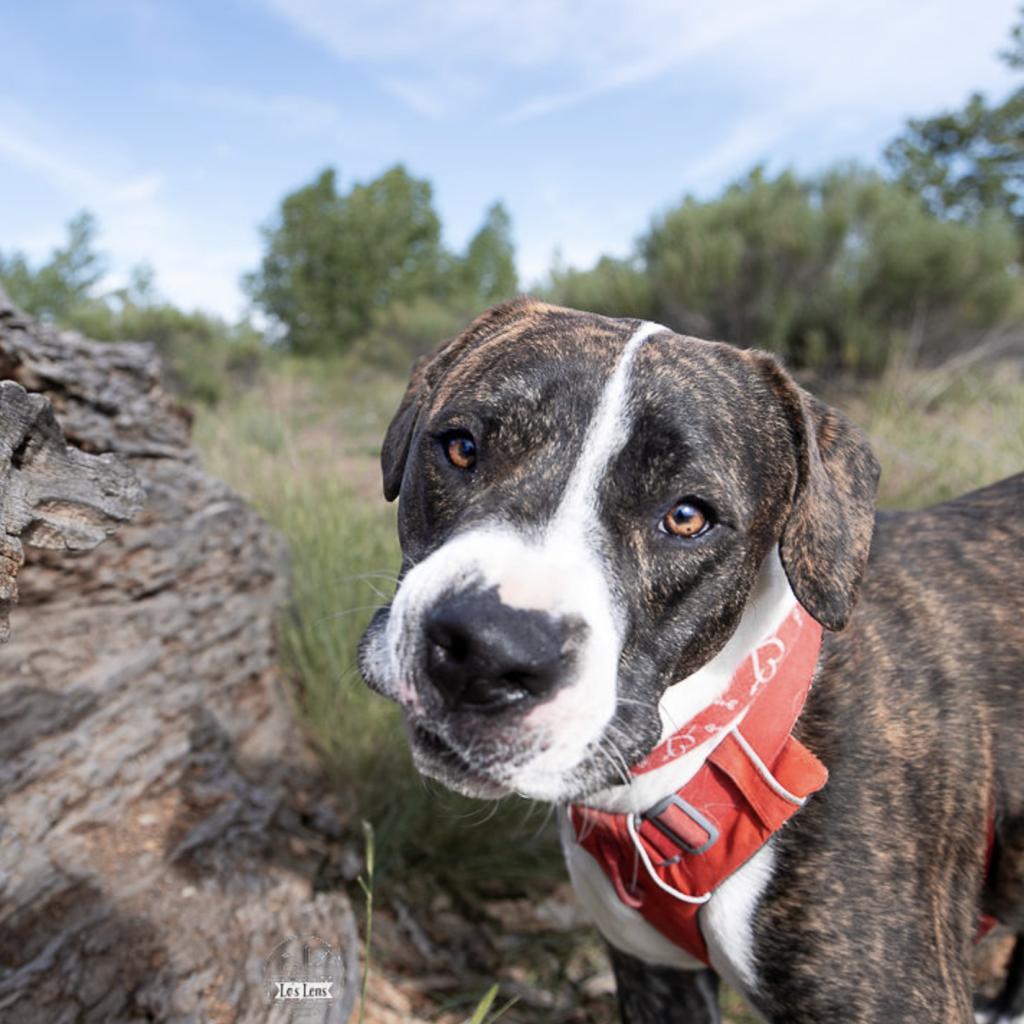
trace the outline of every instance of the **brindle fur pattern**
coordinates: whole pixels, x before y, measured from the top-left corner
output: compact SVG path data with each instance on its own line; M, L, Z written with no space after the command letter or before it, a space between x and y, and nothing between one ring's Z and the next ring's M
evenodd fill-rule
M628 612L630 628L620 664L617 732L630 738L623 755L638 761L658 738L657 700L667 681L686 676L716 653L733 632L762 559L776 543L795 595L830 631L797 735L829 768L830 782L775 839L776 871L755 915L756 1008L769 1022L968 1023L971 1017L970 966L979 902L1020 934L1024 930L1024 672L1023 475L939 506L909 513L872 513L878 466L863 436L839 414L798 388L770 356L695 339L660 336L637 352L631 435L608 467L595 516L605 529L603 554ZM521 300L490 312L417 369L381 454L387 495L403 493L399 521L407 566L468 525L501 514L525 529L551 515L564 486L566 470L634 321L616 321ZM706 975L651 968L613 951L623 1017L628 1022L715 1022ZM665 492L666 481L679 481L714 505L722 522L713 544L662 545L653 526L678 494ZM432 452L438 430L462 425L480 439L480 472L456 478ZM578 775L584 793L615 781L595 762ZM997 843L984 893L986 830L994 813ZM1019 962L1003 999L1021 997Z

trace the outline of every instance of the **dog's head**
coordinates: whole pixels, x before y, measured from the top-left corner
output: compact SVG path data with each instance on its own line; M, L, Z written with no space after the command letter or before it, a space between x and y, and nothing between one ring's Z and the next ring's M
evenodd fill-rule
M515 793L552 801L578 799L612 783L659 741L664 727L657 707L664 692L706 664L735 633L765 564L780 561L796 599L828 629L842 629L851 611L870 545L877 464L861 434L840 415L801 390L769 355L676 335L654 324L601 317L521 299L493 309L418 365L382 447L384 490L389 500L397 497L404 570L393 604L376 614L360 646L361 669L371 687L401 703L419 770L473 796Z

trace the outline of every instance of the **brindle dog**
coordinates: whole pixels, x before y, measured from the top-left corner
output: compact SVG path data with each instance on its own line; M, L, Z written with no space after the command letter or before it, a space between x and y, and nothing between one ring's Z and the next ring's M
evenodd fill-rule
M784 590L826 627L815 682L794 734L829 768L829 782L749 863L700 912L714 974L635 923L605 928L626 1022L716 1022L717 974L727 978L766 1021L815 1023L972 1022L971 959L980 910L1024 935L1024 475L914 513L874 512L878 466L864 437L843 416L800 389L770 355L676 335L663 328L520 300L491 310L417 367L382 448L385 495L400 498L399 527L404 559L396 600L373 619L360 648L361 667L369 685L403 705L417 767L459 791L489 797L515 792L561 804L572 800L619 811L631 792L624 767L639 762L662 737L659 704L709 665ZM982 1020L1024 1021L1024 946L1021 939L997 1003L979 1011Z

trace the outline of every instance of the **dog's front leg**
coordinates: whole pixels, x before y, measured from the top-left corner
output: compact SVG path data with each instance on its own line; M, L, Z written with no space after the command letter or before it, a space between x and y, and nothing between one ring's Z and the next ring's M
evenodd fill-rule
M616 979L619 1005L623 1024L720 1024L717 975L711 970L683 970L652 965L609 946L612 965Z

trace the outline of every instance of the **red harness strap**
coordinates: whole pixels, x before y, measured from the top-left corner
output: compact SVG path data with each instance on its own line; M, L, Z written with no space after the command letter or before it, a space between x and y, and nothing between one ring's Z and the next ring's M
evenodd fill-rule
M569 809L578 842L597 860L614 885L619 898L674 943L707 964L708 954L698 921L698 909L723 882L757 852L827 779L827 770L815 756L790 735L810 689L820 647L821 627L797 604L773 635L764 640L737 670L724 696L662 743L632 773L638 775L657 769L718 734L725 733L700 769L682 788L640 815L611 814L576 804ZM747 712L738 726L731 725L746 706Z

